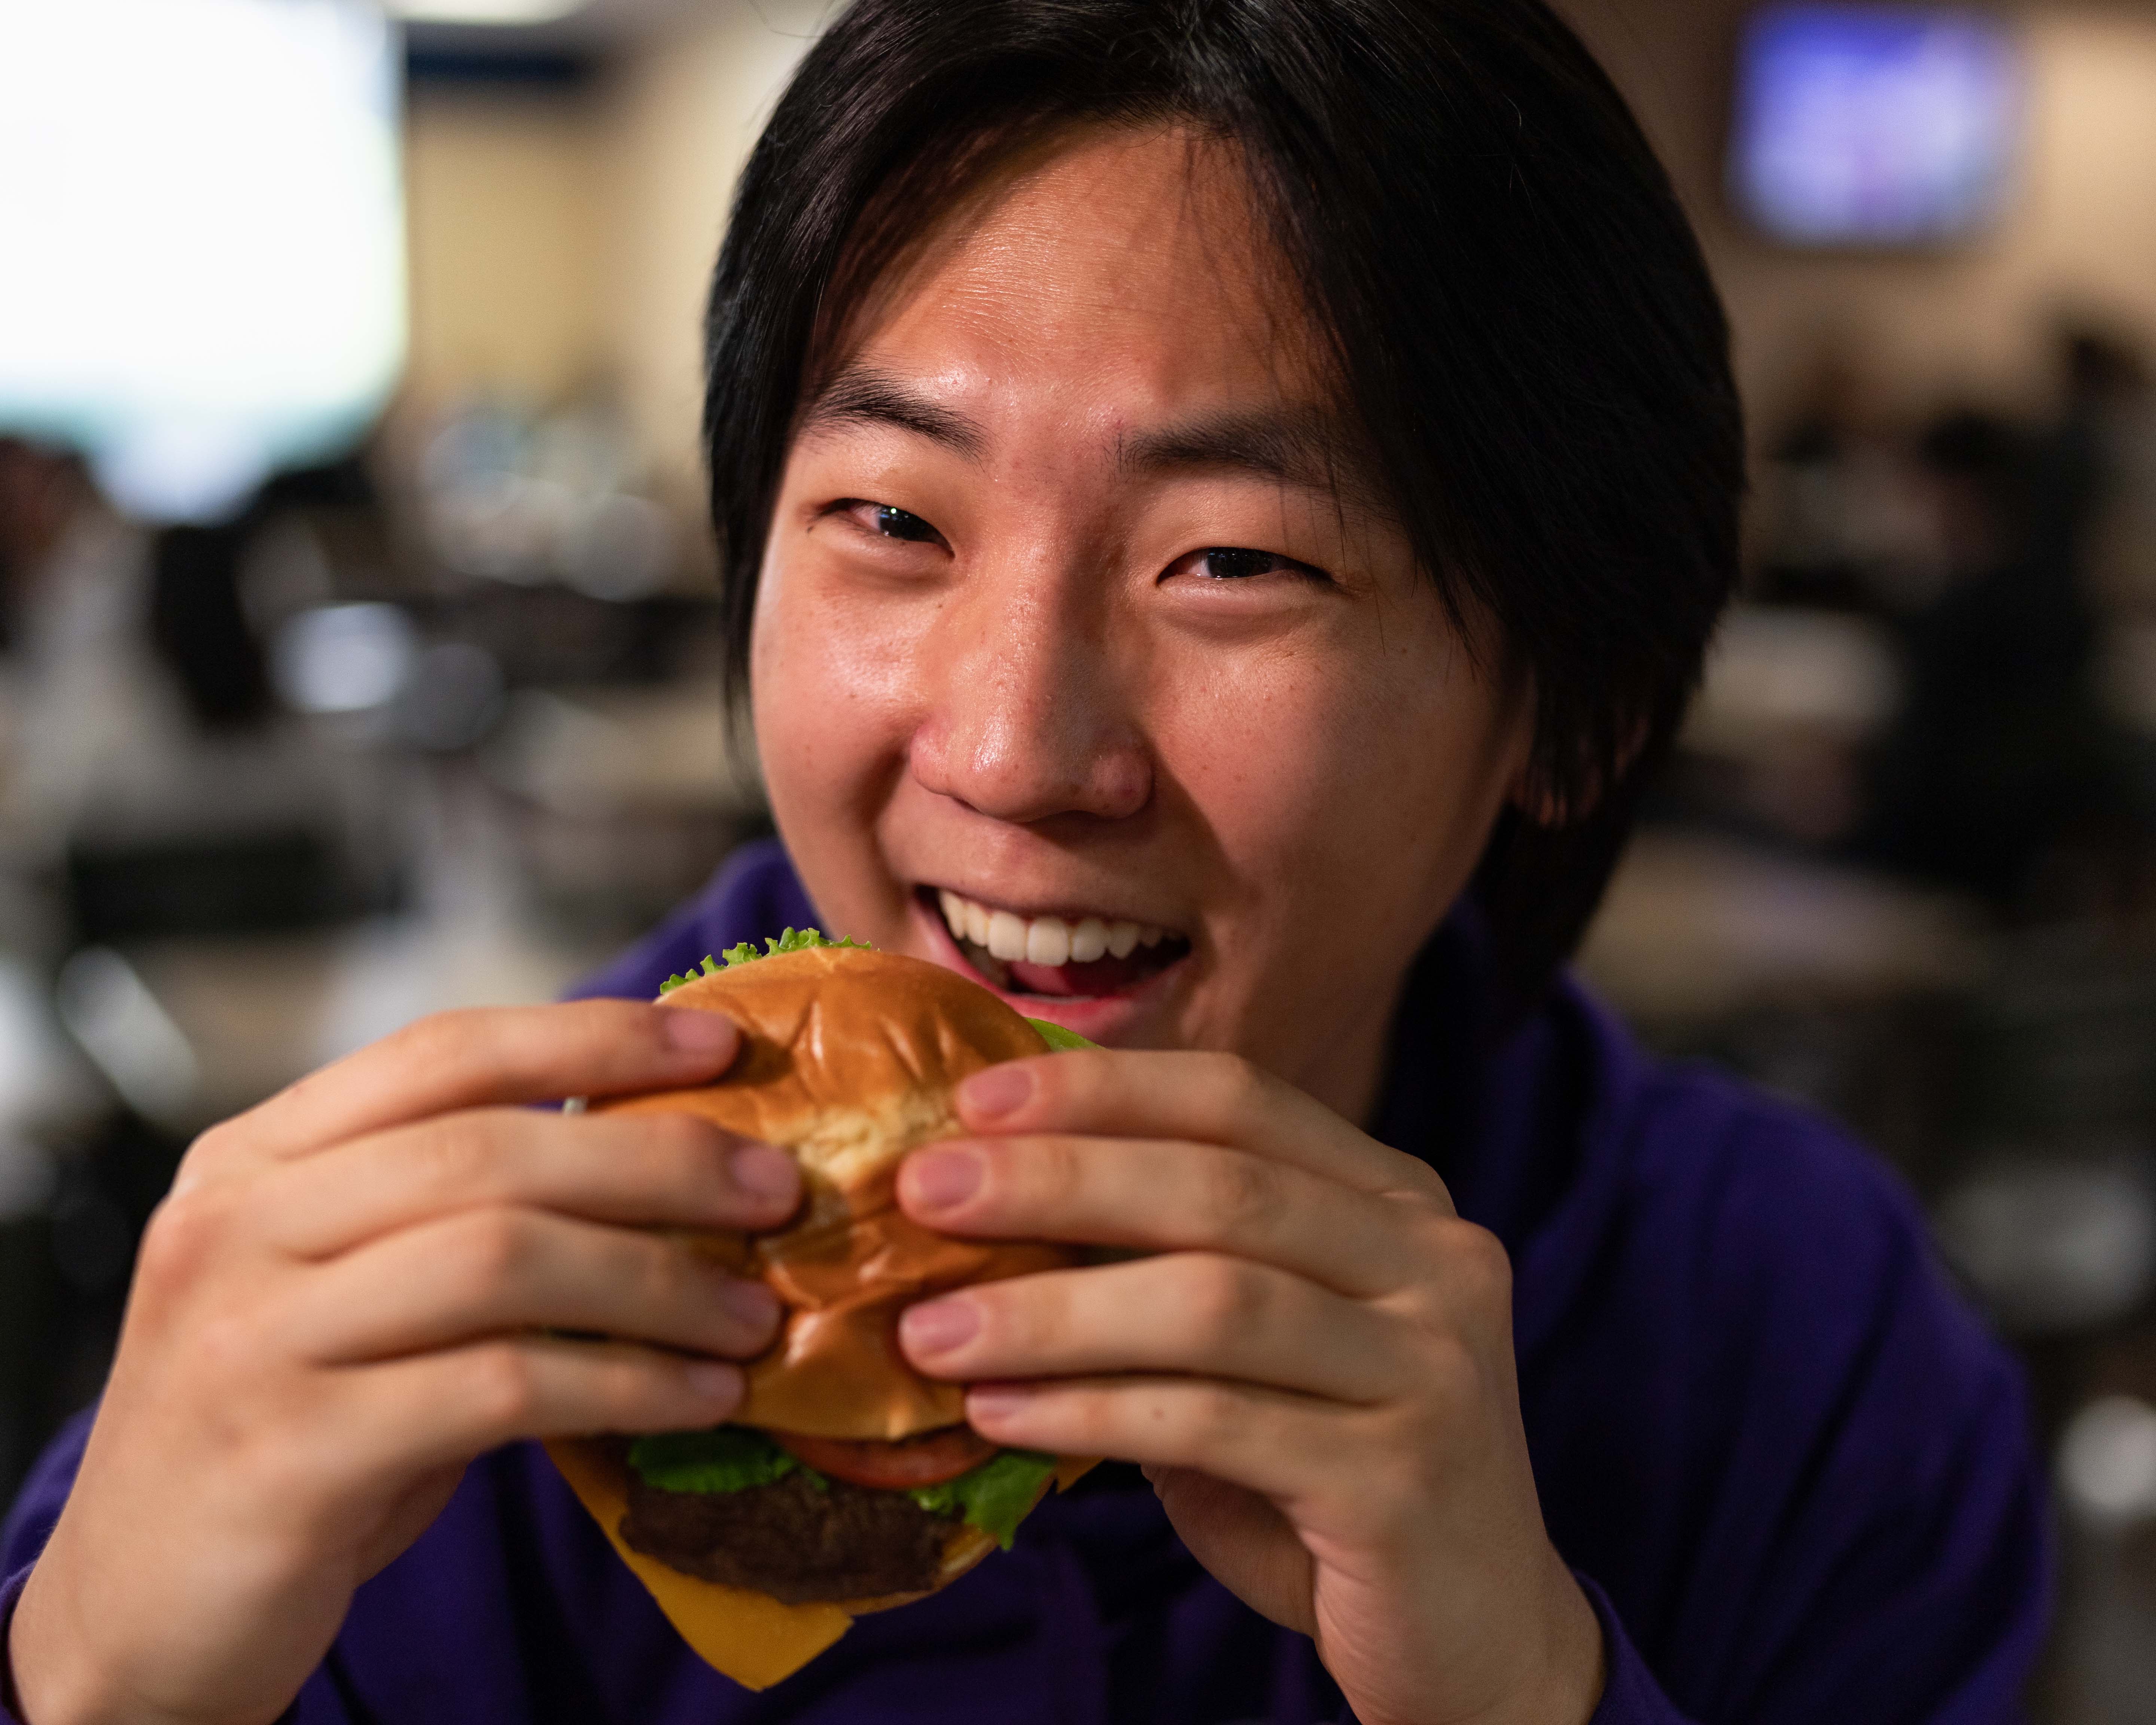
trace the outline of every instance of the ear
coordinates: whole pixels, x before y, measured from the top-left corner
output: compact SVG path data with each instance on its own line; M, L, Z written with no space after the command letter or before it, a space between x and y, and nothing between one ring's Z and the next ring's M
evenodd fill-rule
M1532 761L1518 773L1508 793L1508 803L1532 824L1553 829L1570 824L1569 804L1549 785L1547 777L1537 764Z
M1537 759L1531 747L1514 776L1507 800L1529 823L1552 829L1579 824L1589 817L1610 790L1630 773L1645 749L1650 727L1644 718L1632 723L1613 769L1583 771L1581 783L1568 789L1554 784L1547 763Z

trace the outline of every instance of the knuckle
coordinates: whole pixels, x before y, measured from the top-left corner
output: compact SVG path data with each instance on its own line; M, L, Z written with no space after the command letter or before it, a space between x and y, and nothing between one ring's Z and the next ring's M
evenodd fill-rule
M1399 1200L1449 1219L1455 1214L1448 1187L1435 1169L1417 1158L1400 1153L1396 1164L1402 1185L1396 1195Z
M430 1014L416 1019L393 1033L388 1040L391 1046L415 1062L429 1065L469 1060L474 1051L480 1015L469 1009Z
M141 1243L137 1271L138 1283L152 1296L168 1293L194 1281L220 1257L229 1238L230 1204L218 1183L203 1183L166 1197L152 1213Z
M1264 1278L1249 1266L1224 1258L1202 1257L1192 1260L1185 1307L1200 1339L1218 1346L1239 1341L1263 1327L1270 1301Z
M639 1117L635 1141L658 1175L687 1184L709 1178L715 1158L721 1154L726 1140L716 1127L697 1116L684 1112L665 1112Z
M969 1294L982 1327L981 1341L994 1349L1028 1354L1058 1352L1065 1347L1075 1329L1072 1291L1064 1276L1036 1277L1021 1289L995 1283L979 1285Z
M593 1399L603 1418L616 1429L631 1430L655 1420L665 1421L680 1403L680 1373L652 1357L622 1349L608 1351L594 1363L591 1381Z
M1071 1433L1070 1449L1075 1453L1097 1453L1116 1447L1127 1423L1127 1418L1120 1418L1111 1395L1096 1389L1072 1389L1058 1397L1059 1424Z
M1464 1297L1480 1308L1510 1306L1513 1269L1505 1247L1495 1235L1476 1224L1452 1220L1445 1224L1446 1248Z
M1242 1056L1215 1052L1205 1056L1208 1065L1205 1080L1218 1109L1229 1119L1263 1114L1271 1096L1272 1080Z
M1257 1158L1239 1152L1220 1152L1205 1158L1201 1164L1204 1212L1218 1240L1224 1242L1265 1235L1277 1218L1282 1202L1281 1182L1277 1169Z
M1209 1385L1194 1391L1186 1400L1180 1413L1184 1437L1194 1454L1216 1454L1226 1448L1228 1440L1240 1434L1245 1421L1245 1411L1240 1401L1224 1388Z
M470 1388L473 1408L486 1427L505 1434L519 1430L531 1424L541 1404L541 1382L536 1363L526 1349L514 1343L505 1343L483 1349L471 1363Z
M669 1009L645 1001L598 997L562 1004L550 1010L578 1034L596 1041L617 1041L638 1036L654 1042L665 1040Z
M417 1019L393 1035L388 1043L408 1072L455 1074L463 1083L488 1089L517 1084L558 1056L527 1024L515 1029L505 1021L510 1009L468 1008L436 1013Z
M636 1240L628 1248L634 1258L630 1271L649 1310L663 1312L703 1305L716 1278L711 1271L701 1268L692 1250L687 1245L654 1239Z
M223 1121L204 1130L192 1142L182 1162L184 1168L206 1174L215 1171L221 1164L238 1159L247 1136L242 1117Z
M986 1148L992 1183L999 1183L1008 1178L1011 1188L1029 1206L1051 1209L1067 1205L1080 1192L1085 1173L1075 1146L1065 1137L1046 1137L1032 1141L1021 1153L1012 1144L990 1142Z
M1393 1213L1403 1219L1406 1237L1418 1258L1431 1264L1445 1263L1451 1250L1456 1219L1436 1207L1408 1197L1384 1200L1394 1207Z
M504 1290L516 1282L527 1266L531 1247L528 1228L519 1216L506 1209L488 1209L475 1212L458 1224L458 1260L474 1294L482 1296Z
M496 1184L500 1165L498 1127L495 1120L482 1113L459 1113L442 1117L434 1122L418 1142L419 1176L429 1189L440 1194L491 1191Z

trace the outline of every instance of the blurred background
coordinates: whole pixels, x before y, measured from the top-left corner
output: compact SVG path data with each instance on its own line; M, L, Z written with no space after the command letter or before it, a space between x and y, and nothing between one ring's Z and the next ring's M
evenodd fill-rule
M819 0L0 0L0 1497L105 1370L138 1231L190 1136L321 1061L441 1006L545 999L698 886L735 844L768 829L752 763L728 752L716 674L721 641L697 474L698 308L736 171L775 93L819 23ZM1849 1120L1922 1194L1947 1261L2028 1360L2067 1554L2061 1616L2033 1707L2046 1725L2156 1721L2156 0L1748 6L1733 0L1568 0L1565 7L1640 110L1699 225L1733 316L1755 454L1747 578L1684 742L1590 940L1584 968L1656 1046L1720 1061Z

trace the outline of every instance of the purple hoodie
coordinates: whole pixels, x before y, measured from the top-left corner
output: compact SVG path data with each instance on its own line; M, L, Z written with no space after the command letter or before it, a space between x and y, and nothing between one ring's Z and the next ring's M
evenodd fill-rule
M1707 1071L1652 1062L1574 985L1490 1049L1473 919L1457 916L1419 959L1399 1016L1378 1137L1434 1164L1465 1215L1497 1233L1514 1261L1520 1394L1547 1525L1602 1617L1609 1678L1596 1725L1967 1724L2012 1719L2044 1632L2049 1573L2041 1478L2016 1368L1943 1279L1909 1195L1833 1125ZM860 1620L834 1649L762 1696L721 1678L685 1649L534 1445L516 1445L476 1461L437 1523L358 1594L332 1650L286 1717L305 1725L917 1725L977 1719L1004 1725L1312 1725L1349 1717L1309 1642L1242 1607L1183 1550L1136 1470L1107 1466L1028 1520L1015 1545L930 1600ZM650 997L664 977L740 941L816 921L783 854L773 844L738 855L705 893L580 992ZM0 1534L1 1628L69 1491L87 1421L72 1423L43 1458Z

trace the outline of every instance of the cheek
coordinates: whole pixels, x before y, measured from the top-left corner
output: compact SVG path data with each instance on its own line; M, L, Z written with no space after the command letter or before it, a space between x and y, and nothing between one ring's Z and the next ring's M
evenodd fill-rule
M874 846L873 824L880 803L902 760L913 724L918 680L911 641L881 627L872 608L841 607L805 570L790 570L776 557L766 566L751 639L752 706L759 754L773 815L796 856L835 857Z
M1477 852L1511 775L1509 739L1493 692L1475 675L1450 635L1434 631L1411 643L1330 644L1320 652L1286 652L1171 680L1157 733L1166 776L1182 789L1233 874L1255 893L1250 903L1327 898L1352 886L1366 900L1395 896L1369 890L1389 879L1400 882L1400 899L1417 898L1424 883L1458 873L1458 852Z

